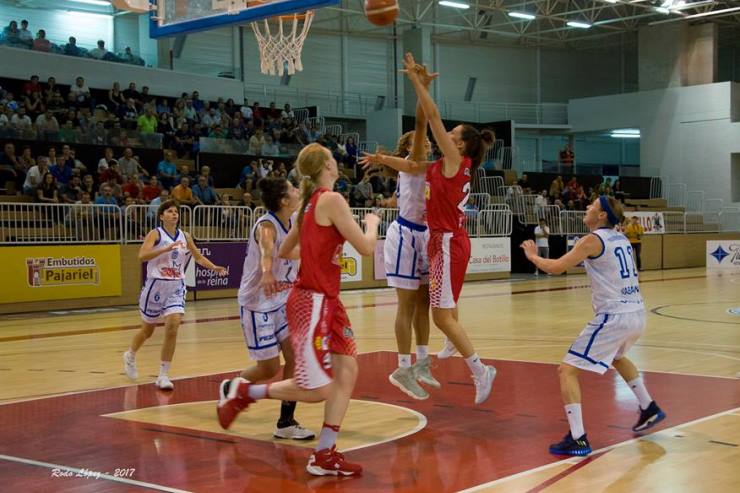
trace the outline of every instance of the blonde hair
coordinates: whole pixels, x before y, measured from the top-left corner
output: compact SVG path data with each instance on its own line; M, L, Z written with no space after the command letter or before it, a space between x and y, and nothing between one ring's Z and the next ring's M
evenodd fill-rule
M410 153L409 149L413 144L413 139L416 131L410 131L405 133L400 137L398 141L397 146L393 154L395 156L404 158L408 157Z
M301 176L300 188L302 201L298 216L298 227L300 228L306 208L316 188L318 178L328 159L328 149L317 143L311 143L304 147L299 153L295 164Z

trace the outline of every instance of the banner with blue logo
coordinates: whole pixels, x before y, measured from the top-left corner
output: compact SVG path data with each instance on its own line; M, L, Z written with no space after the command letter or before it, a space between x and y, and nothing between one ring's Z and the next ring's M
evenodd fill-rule
M708 270L713 270L740 273L740 239L736 240L710 241L706 241L706 266Z

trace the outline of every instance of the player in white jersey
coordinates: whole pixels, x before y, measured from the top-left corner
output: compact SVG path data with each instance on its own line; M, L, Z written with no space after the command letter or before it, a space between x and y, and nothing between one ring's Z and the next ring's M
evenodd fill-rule
M178 330L184 310L186 289L185 284L185 270L192 257L201 266L215 271L222 276L227 275L227 269L212 263L198 251L191 236L178 228L179 210L177 202L173 200L167 200L160 205L157 212L161 225L147 234L138 254L139 262L147 262L147 278L141 292L139 304L142 321L141 328L134 337L129 348L123 355L125 373L131 380L136 380L138 376L135 357L138 350L152 334L156 324L163 321L166 330L161 352L160 373L154 384L162 390L172 390L174 387L168 375L175 348Z
M291 217L300 204L300 193L286 178L263 178L259 183L262 200L268 212L256 220L249 237L238 298L241 324L249 355L257 363L241 372L241 377L251 382L267 381L277 375L281 367L280 356L281 349L285 359L284 380L293 376L295 358L290 341L286 315L286 305L289 291L297 276L300 260L279 259L277 253L292 225ZM315 437L313 432L304 428L294 419L295 401L282 401L280 417L273 435L277 438L289 438L299 440L309 440ZM219 390L219 399L226 399L231 379L222 381Z
M437 389L442 386L431 374L428 349L430 328L429 321L428 257L427 248L429 233L426 223L426 207L425 203L426 177L425 171L415 174L399 172L395 197L399 211L398 217L388 228L384 245L384 256L385 272L388 286L396 288L398 300L395 322L395 331L398 349L398 367L389 377L390 382L411 397L420 400L426 399L430 396L418 381ZM426 161L431 151L431 145L427 137L427 119L417 104L415 130L402 135L398 143L395 156L417 161ZM417 358L415 364L411 366L411 338L412 326L416 339ZM434 77L429 77L429 84Z
M559 274L583 262L591 282L594 317L571 346L558 369L562 396L570 431L561 442L551 445L550 453L562 455L587 455L592 451L583 426L581 411L581 394L578 380L579 370L585 370L603 374L612 365L632 389L639 403L640 417L631 430L638 432L646 430L665 418L665 414L651 397L638 370L625 354L637 341L644 331L646 315L630 244L626 237L614 229L622 218L622 207L614 198L601 196L588 206L583 222L589 227L591 233L578 241L573 249L559 259L546 259L538 256L536 244L530 240L523 242L522 247L528 259L545 272Z

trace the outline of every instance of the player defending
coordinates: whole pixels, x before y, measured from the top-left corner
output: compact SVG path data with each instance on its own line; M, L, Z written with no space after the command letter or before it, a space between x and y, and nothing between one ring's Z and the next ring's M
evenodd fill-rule
M604 374L611 363L627 383L639 401L640 417L631 430L637 432L644 431L664 419L665 415L648 392L638 370L625 354L640 337L644 330L646 317L630 244L626 237L613 228L621 221L622 207L614 198L601 196L588 206L583 221L592 233L579 240L573 249L559 259L546 259L537 255L537 247L531 239L521 244L527 258L546 273L559 274L583 262L591 281L592 301L595 317L581 333L569 349L558 369L562 397L570 431L561 442L550 446L550 453L582 456L590 453L591 449L584 428L581 411L581 395L578 377L580 369Z
M290 288L294 282L298 271L298 261L277 258L278 250L292 226L291 217L300 204L300 193L286 178L265 178L259 182L262 200L269 212L258 218L250 233L238 297L240 308L240 319L250 358L257 363L242 372L240 376L252 382L269 380L278 374L281 365L279 355L281 350L285 359L284 378L292 378L295 358L289 338L289 329L286 317L286 304ZM314 433L300 426L294 418L296 401L282 401L280 416L273 436L277 438L289 438L297 440L309 440L315 437ZM220 385L220 399L226 399L231 379L226 379Z
M354 220L349 206L341 194L331 191L339 175L336 162L327 148L314 143L304 147L298 156L296 164L302 176L301 189L302 201L298 218L280 247L280 258L301 259L298 278L288 297L287 316L292 345L295 353L295 371L294 378L271 384L255 384L239 377L232 380L227 398L219 402L217 410L221 427L228 428L240 412L256 400L266 398L306 402L325 402L324 422L316 449L309 459L307 471L314 475L332 475L347 476L361 474L362 466L348 462L336 449L336 439L353 391L358 371L354 338L350 323L339 297L341 273L340 259L344 242L348 241L361 255L374 255L379 217L369 213L364 218L366 229L364 233Z
M437 388L442 386L431 374L428 349L429 339L429 301L428 278L429 268L427 250L429 234L426 222L425 190L426 184L425 173L420 170L415 173L399 172L395 200L399 210L398 218L389 226L384 246L385 271L388 285L396 289L398 301L395 322L395 332L398 348L398 367L389 377L390 382L412 398L423 400L429 397L428 393L418 382ZM417 103L415 130L404 134L399 140L395 156L419 162L426 161L432 146L426 136L427 120L419 103ZM415 334L417 358L415 364L411 366L411 338L412 326ZM427 75L425 71L422 80L427 88L437 74Z
M172 390L174 386L168 375L175 349L178 329L184 312L186 288L184 278L187 265L192 257L200 265L216 272L221 276L227 275L227 270L223 267L215 265L200 253L189 234L178 229L179 207L176 201L168 200L160 205L157 212L161 225L147 234L138 254L139 262L147 262L147 278L140 295L139 305L142 321L141 328L134 337L129 348L123 355L125 373L132 380L136 380L138 376L136 365L136 352L153 333L156 324L163 320L165 325L165 336L161 351L161 361L159 375L154 384L161 390Z

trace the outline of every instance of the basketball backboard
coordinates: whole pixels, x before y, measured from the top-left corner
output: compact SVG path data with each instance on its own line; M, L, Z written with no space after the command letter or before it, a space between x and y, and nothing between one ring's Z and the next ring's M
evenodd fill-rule
M155 38L173 36L211 29L227 25L244 24L270 17L292 14L339 4L341 0L182 0L157 0L152 2L157 8L153 10L150 26L150 37Z

